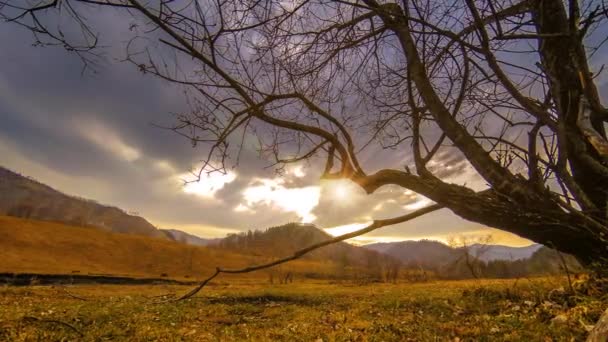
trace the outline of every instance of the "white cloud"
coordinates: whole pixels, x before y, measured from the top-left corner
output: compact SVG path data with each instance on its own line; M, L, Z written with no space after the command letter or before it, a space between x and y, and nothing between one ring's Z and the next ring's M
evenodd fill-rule
M245 207L253 211L255 206L260 204L269 205L283 211L296 213L300 218L303 223L310 223L317 218L312 214L312 210L318 205L320 196L320 188L317 186L310 186L299 188L285 188L283 179L265 179L256 179L251 186L247 187L243 192L243 198L246 203L238 206L240 211L245 211Z
M173 174L177 171L176 170L174 166L167 160L157 160L153 163L157 170L168 173Z
M379 203L372 208L372 211L379 211L383 209L383 203L381 202ZM388 203L388 200L387 201Z
M97 120L90 118L85 119L80 119L75 122L76 131L79 133L81 137L96 145L100 148L113 155L130 162L138 160L141 156L140 151L134 147L128 144L114 131Z
M242 204L237 205L233 210L236 212L253 213L257 212L256 211L252 209L241 203Z
M227 184L232 182L237 178L237 174L235 172L231 171L224 173L217 172L207 173L203 171L199 179L195 178L193 180L193 175L189 173L178 176L182 180L186 180L183 190L186 193L195 195L209 199L214 199L216 193L220 190Z
M417 200L414 202L410 204L404 205L404 209L411 211L420 209L433 203L432 201L425 197L420 195L417 195Z
M302 178L302 177L306 176L306 174L302 165L296 165L298 166L294 166L289 169L288 168L288 173L298 178Z

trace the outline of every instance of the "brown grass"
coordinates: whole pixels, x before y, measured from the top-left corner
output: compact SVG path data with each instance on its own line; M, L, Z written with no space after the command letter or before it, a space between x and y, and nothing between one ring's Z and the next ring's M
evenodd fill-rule
M55 223L0 216L0 272L59 274L105 274L144 277L158 277L162 274L167 274L170 278L183 279L187 277L191 279L202 278L213 272L216 266L227 267L244 267L263 260L212 248L188 246L180 243L149 237L108 232L92 228L84 228ZM295 272L310 270L329 273L333 270L331 265L308 260L302 260L289 265L289 269ZM255 273L248 277L266 277L266 273Z
M276 285L245 283L237 280L224 284L215 283L197 297L177 303L154 303L162 294L188 291L188 287L158 285L154 286L71 286L68 291L88 300L76 299L54 287L0 287L0 341L326 341L582 341L587 334L587 328L596 321L605 308L606 301L581 297L574 303L566 305L552 294L555 288L565 285L563 277L516 281L510 280L444 281L413 284L374 284L359 286L321 282L298 282L288 285Z

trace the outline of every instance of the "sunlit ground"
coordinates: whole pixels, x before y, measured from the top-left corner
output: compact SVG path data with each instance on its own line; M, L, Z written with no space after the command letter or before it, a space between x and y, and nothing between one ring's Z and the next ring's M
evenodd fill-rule
M65 289L50 287L0 287L0 341L153 341L449 341L577 341L583 339L590 324L598 318L606 303L581 298L577 306L567 306L551 290L565 285L563 278L544 279L496 280L388 284L321 283L303 282L281 285L234 283L218 283L206 289L197 297L178 303L159 303L172 293L184 293L190 287L162 286L73 286Z

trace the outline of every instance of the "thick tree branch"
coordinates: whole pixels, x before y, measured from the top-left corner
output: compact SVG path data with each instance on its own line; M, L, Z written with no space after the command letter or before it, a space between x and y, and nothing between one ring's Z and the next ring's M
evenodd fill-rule
M591 122L592 113L592 109L590 105L588 100L583 96L579 102L579 106L577 122L578 127L587 139L589 143L593 146L599 155L603 158L608 161L608 141L599 133L595 130Z
M491 184L500 192L517 197L526 190L519 186L512 186L518 183L513 175L506 169L502 168L462 126L454 119L437 94L426 73L424 65L420 58L416 45L411 35L407 18L407 14L403 13L401 8L395 4L379 5L374 1L370 0L367 4L376 9L385 22L386 26L396 33L408 62L408 66L411 70L412 79L416 85L424 102L443 131L462 152L481 176Z

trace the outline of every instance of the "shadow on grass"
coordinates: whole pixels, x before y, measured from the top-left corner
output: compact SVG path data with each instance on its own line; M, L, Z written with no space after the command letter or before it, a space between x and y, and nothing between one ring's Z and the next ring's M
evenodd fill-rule
M224 304L228 305L241 304L252 304L275 305L287 305L310 306L314 306L326 304L327 300L319 298L307 296L290 296L274 295L266 294L268 295L250 296L233 296L211 297L198 297L210 304Z

